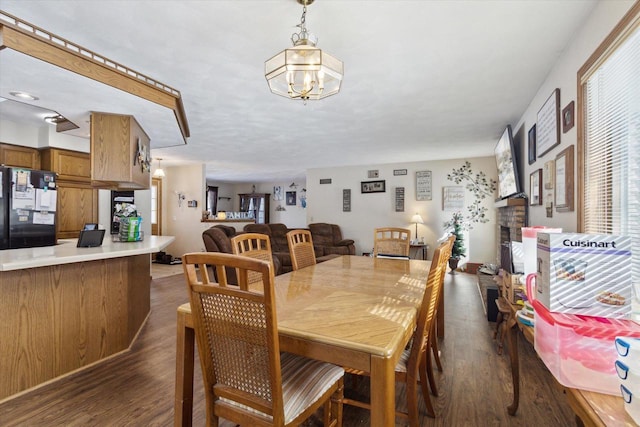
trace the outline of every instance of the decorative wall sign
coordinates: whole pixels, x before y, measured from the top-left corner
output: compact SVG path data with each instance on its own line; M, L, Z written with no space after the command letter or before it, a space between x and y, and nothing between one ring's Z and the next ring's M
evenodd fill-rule
M404 212L405 191L405 187L396 187L395 192L395 211L398 212Z
M574 101L571 101L562 111L562 127L563 133L567 133L574 125Z
M557 155L555 162L555 177L556 181L555 192L555 200L556 210L559 212L566 212L574 210L574 193L573 189L574 185L574 179L573 177L574 169L573 165L574 161L574 147L571 145Z
M386 192L386 188L384 179L380 181L373 181L361 182L361 193L369 193Z
M407 169L397 169L393 170L393 176L398 176L407 175Z
M536 159L536 125L534 124L528 132L528 164L530 165L534 163Z
M451 186L449 187L443 187L443 210L448 211L455 211L462 210L464 206L465 189L461 186Z
M534 206L537 205L542 205L543 196L542 195L542 169L539 169L530 174L530 191L529 195L530 205Z
M544 190L553 190L555 183L555 178L554 180L555 173L555 169L554 160L551 160L544 163L543 174Z
M538 157L541 157L560 143L560 113L559 109L560 95L560 89L556 88L538 112L537 117L536 144L536 152Z
M351 210L351 189L343 189L343 212L350 212Z
M379 171L377 170L369 170L368 172L368 176L367 176L369 179L374 178L378 178L379 176Z
M330 178L324 178L326 179L321 179L319 180L319 184L330 184L332 183L332 179Z
M416 171L416 200L421 201L432 200L432 171Z
M287 191L286 194L286 205L295 206L296 204L296 192L294 191Z

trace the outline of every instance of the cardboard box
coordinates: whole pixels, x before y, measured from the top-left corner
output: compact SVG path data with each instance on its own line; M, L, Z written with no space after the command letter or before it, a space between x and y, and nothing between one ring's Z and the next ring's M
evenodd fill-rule
M537 298L549 311L554 312L613 318L625 318L632 312L631 248L631 239L627 236L566 233L538 233L537 242Z

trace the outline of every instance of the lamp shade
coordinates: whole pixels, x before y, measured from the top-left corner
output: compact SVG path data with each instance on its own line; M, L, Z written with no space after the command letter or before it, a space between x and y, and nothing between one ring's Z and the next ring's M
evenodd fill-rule
M411 222L414 223L418 224L423 224L424 222L421 216L417 213L412 217Z

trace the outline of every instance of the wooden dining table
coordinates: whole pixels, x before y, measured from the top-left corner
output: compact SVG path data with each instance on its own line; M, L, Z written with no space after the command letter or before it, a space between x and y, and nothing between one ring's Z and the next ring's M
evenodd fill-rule
M280 350L371 373L371 426L395 426L395 384L394 367L415 330L416 316L426 285L430 262L421 260L382 259L346 255L328 261L275 277L275 294ZM174 425L191 425L192 419L194 362L194 334L190 306L188 302L177 309L176 380Z

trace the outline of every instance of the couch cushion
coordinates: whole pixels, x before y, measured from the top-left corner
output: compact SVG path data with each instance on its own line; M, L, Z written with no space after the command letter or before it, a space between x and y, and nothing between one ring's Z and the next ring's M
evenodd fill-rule
M288 253L289 251L287 239L286 234L290 231L285 224L278 223L269 224L271 231L271 240L272 250L275 252L279 252Z
M270 236L271 237L272 236L271 229L269 224L257 224L253 223L255 224L249 224L245 225L243 229L245 232L256 233L265 234ZM271 243L273 247L273 243L271 242Z

